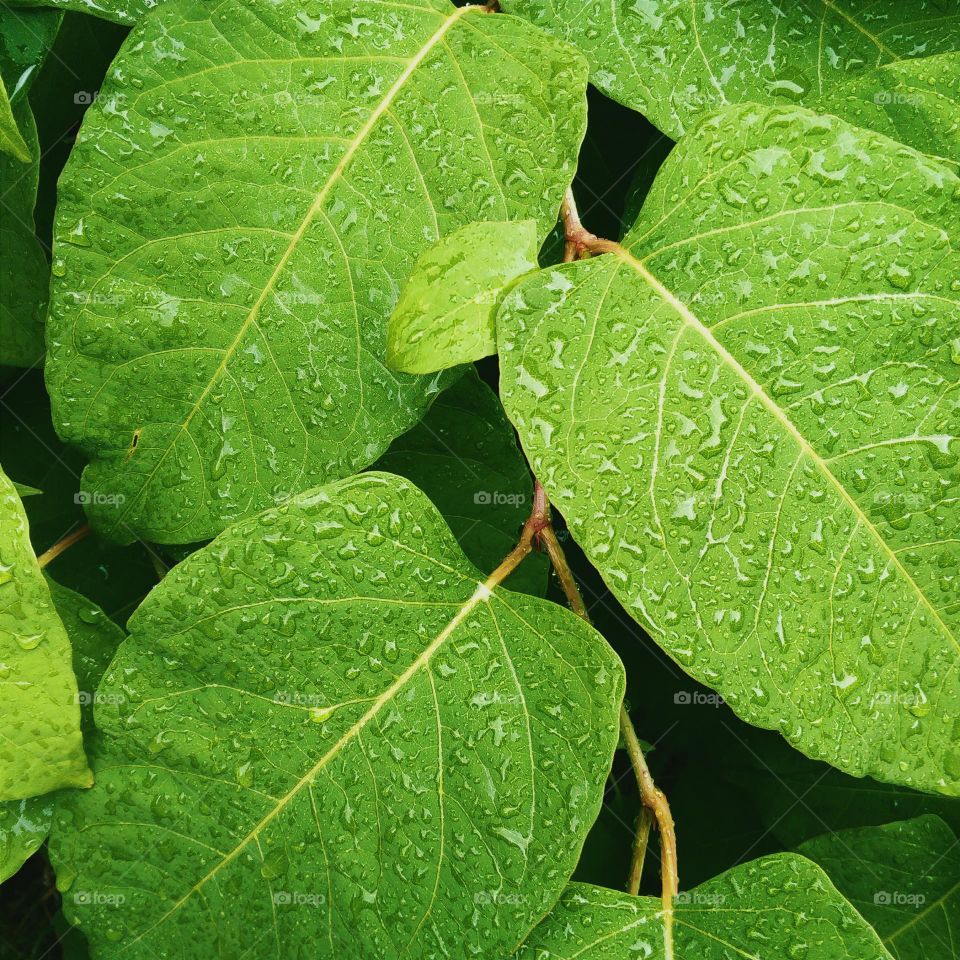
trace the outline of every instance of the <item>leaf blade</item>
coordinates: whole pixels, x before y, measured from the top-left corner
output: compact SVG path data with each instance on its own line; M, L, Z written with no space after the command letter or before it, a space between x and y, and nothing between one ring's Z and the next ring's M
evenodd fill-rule
M293 2L272 8L266 26L248 5L237 2L234 18L195 17L171 4L146 20L118 59L119 76L149 75L151 82L134 97L110 81L85 119L80 142L61 181L48 372L58 430L92 457L85 485L103 493L91 519L120 540L136 533L164 543L197 541L305 485L304 476L333 479L366 466L421 416L443 381L391 373L385 367L385 319L416 257L434 238L486 214L552 223L583 128L585 65L523 22L424 0L411 5L366 0L305 30ZM196 168L203 170L203 203L172 233L151 202L174 181L192 191ZM258 102L243 113L199 107L213 101L225 81ZM432 111L440 87L449 88L454 119L443 124ZM493 60L518 84L509 102L497 90ZM519 138L534 133L548 145L535 156ZM353 36L339 21L363 14L364 29ZM144 163L124 145L131 134L150 155ZM547 116L534 98L541 90L558 112ZM124 132L116 110L127 111L137 133ZM176 122L165 114L168 96L180 105ZM264 198L263 169L279 171ZM459 142L455 169L439 162ZM149 397L131 410L129 395L142 396L147 383ZM162 316L159 332L147 319ZM522 162L524 177L510 177Z
M597 634L555 605L488 587L468 564L428 500L406 482L384 474L363 474L236 526L173 570L131 620L131 631L99 689L101 700L115 692L117 705L98 706L94 758L98 787L60 805L50 845L59 875L80 887L125 894L120 910L67 909L102 951L147 956L174 936L186 956L249 941L250 924L290 951L308 935L325 956L339 956L344 944L373 956L388 950L462 949L475 941L505 956L559 892L597 809L616 738L616 705L623 689L622 667ZM580 706L577 744L564 740L560 718L543 711L560 703ZM244 906L211 922L204 903L223 890ZM156 856L139 854L126 823L157 837ZM297 572L282 574L277 549L295 569L323 571L303 593ZM190 584L213 575L222 579L218 592L201 599ZM258 648L242 623L270 632L269 646ZM575 769L581 786L567 792L551 781L571 776ZM297 893L317 896L307 909L292 901ZM337 556L348 548L351 565L336 572ZM174 657L180 665L173 677L162 661ZM157 895L142 894L147 877Z
M955 699L957 585L936 573L953 555L941 532L955 510L948 491L956 481L950 411L957 402L958 373L951 346L960 308L951 290L954 174L899 145L807 110L731 107L688 134L665 164L638 224L627 235L624 250L523 283L499 314L505 404L537 473L613 592L684 668L716 689L745 720L780 730L798 749L853 773L953 794L960 788L960 759L940 706ZM903 501L886 479L895 464L918 485L914 520L902 523ZM576 316L565 359L555 365L546 343ZM928 382L943 392L944 411L926 421ZM871 197L859 164L896 192ZM867 142L883 157L883 173L856 151ZM911 257L901 253L888 237L903 237ZM911 320L930 313L932 325L917 328ZM864 252L873 237L885 255ZM828 178L835 163L850 175ZM731 273L710 269L725 258ZM750 201L770 202L758 215ZM635 329L619 318L638 317Z

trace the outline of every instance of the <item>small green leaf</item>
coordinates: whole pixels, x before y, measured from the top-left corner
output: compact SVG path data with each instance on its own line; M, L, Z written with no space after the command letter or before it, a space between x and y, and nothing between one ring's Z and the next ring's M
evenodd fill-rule
M471 367L461 379L437 398L427 415L416 427L396 440L373 468L406 477L422 490L437 507L471 563L482 571L492 571L514 546L532 505L533 480L498 398ZM510 590L544 596L549 564L544 553L532 553L510 577Z
M715 689L746 721L780 731L794 746L847 772L956 796L960 791L960 746L951 727L960 693L960 550L953 532L960 523L960 259L950 240L960 234L960 179L946 166L871 131L802 109L742 105L705 120L679 142L661 169L638 220L616 251L525 278L507 296L497 318L503 399L532 467L611 591L686 671Z
M92 729L94 693L101 677L124 634L122 630L110 621L96 605L47 578L47 583L57 612L66 629L72 648L72 661L79 685L79 698L83 730ZM14 875L20 867L41 845L46 838L52 821L54 799L50 794L21 800L0 801L0 882Z
M0 150L0 181L4 185L0 197L0 366L31 367L41 363L44 353L44 322L50 276L49 264L34 230L34 208L36 204L40 153L34 117L27 99L23 98L14 108L13 116L18 132L22 131L27 147L26 162Z
M890 960L876 933L840 894L820 868L802 857L783 853L744 864L675 898L674 949L669 955L664 948L660 901L578 883L571 884L552 912L529 937L515 960L668 960L842 960Z
M387 320L418 256L436 240L473 221L534 219L544 235L555 220L585 126L586 65L573 51L525 22L474 6L454 8L442 0L330 0L316 20L295 0L261 4L232 0L226 8L170 2L145 19L121 51L89 112L60 183L46 371L58 432L92 461L83 476L92 524L124 543L136 536L163 543L197 542L311 484L352 474L370 464L421 418L448 377L398 375L385 368ZM171 195L183 208L171 219Z
M0 77L0 152L8 154L22 163L29 164L32 159L31 151L18 127L5 86Z
M427 374L479 359L496 353L495 313L503 291L512 281L536 268L539 245L536 222L530 220L515 222L485 222L468 225L445 237L421 255L390 319L387 341L387 361L392 368L409 373Z
M42 794L61 787L88 787L92 781L85 757L80 730L80 711L77 685L71 666L70 643L29 542L27 519L12 483L0 471L0 692L0 729L4 733L0 745L0 800L17 800Z
M103 902L65 902L66 915L86 933L96 956L204 958L250 954L298 957L307 947L316 957L506 957L559 896L598 810L618 735L617 716L625 685L621 663L599 634L561 606L495 587L470 565L431 502L405 479L370 473L309 492L233 527L173 569L131 618L130 631L99 687L92 755L97 782L92 791L70 793L58 806L49 848L61 888L103 893Z
M913 820L826 834L802 844L797 851L820 865L839 889L872 925L896 960L957 960L960 956L956 932L960 927L960 848L951 828L937 816L925 816Z

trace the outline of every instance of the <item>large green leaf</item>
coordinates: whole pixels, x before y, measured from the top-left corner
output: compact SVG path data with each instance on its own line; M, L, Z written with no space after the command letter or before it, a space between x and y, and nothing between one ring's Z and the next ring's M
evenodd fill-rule
M859 125L878 131L917 149L953 163L960 163L960 126L957 119L960 112L960 53L952 52L936 56L895 62L857 75L848 82L829 88L817 101L819 111L833 113Z
M495 588L468 563L431 502L406 480L370 472L308 493L232 528L172 570L130 620L131 631L99 687L92 755L97 781L92 791L68 795L56 811L50 849L70 919L81 926L98 956L202 958L257 953L350 957L507 955L559 896L596 814L617 738L617 714L624 684L621 664L599 634L559 605Z
M954 50L960 23L960 4L955 0L882 0L865 4L857 0L797 0L787 3L759 0L720 3L692 0L502 0L505 11L523 16L577 45L591 63L591 80L609 96L644 113L663 131L677 138L701 115L731 103L780 99L811 101L854 72L897 60Z
M613 593L689 673L718 691L745 720L779 730L795 746L848 772L951 794L960 793L960 746L953 726L960 690L957 667L960 590L956 531L960 518L960 346L960 261L949 240L960 235L960 181L948 168L874 133L798 108L744 106L730 108L690 132L668 158L624 247L595 259L553 268L519 284L507 297L497 319L504 402L533 468Z
M556 907L529 938L516 960L624 960L635 957L649 960L797 960L890 960L878 937L834 887L822 870L802 857L788 854L766 857L731 870L676 898L674 952L664 951L660 901L584 884L571 884Z
M960 927L960 847L952 830L937 816L926 816L913 820L827 834L806 842L797 851L819 864L828 874L833 882L877 931L891 954L898 960L957 960L960 955L956 932Z
M441 513L470 562L481 571L491 572L513 547L532 506L533 480L517 444L514 430L494 393L472 369L437 398L424 420L395 441L373 468L405 477L425 492ZM534 553L510 576L510 589L542 596L546 588L549 561L544 553Z
M70 642L50 598L50 593L30 545L27 522L22 505L10 480L0 471L0 692L0 800L17 800L42 794L61 787L91 785L91 776L85 758L80 730L80 712L77 685L71 666Z
M234 520L312 484L366 467L422 416L440 385L436 378L395 374L384 367L387 318L417 257L431 242L469 221L536 218L543 237L555 220L584 129L586 65L573 51L523 21L490 14L478 6L454 9L440 0L335 0L316 19L293 0L262 6L239 0L217 9L187 0L165 4L130 36L84 123L60 185L47 371L58 431L91 456L84 483L93 496L89 516L115 538L129 539L129 530L163 543L206 539ZM171 194L181 206L171 218Z

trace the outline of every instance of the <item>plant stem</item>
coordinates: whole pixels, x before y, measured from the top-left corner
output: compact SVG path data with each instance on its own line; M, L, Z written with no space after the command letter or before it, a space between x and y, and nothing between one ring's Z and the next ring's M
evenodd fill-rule
M37 557L40 568L44 568L72 545L85 538L91 531L90 525L86 523L63 538Z
M620 729L640 792L642 808L634 841L627 892L637 895L652 818L656 821L661 839L661 896L663 907L666 958L673 957L673 898L678 892L678 868L675 827L667 798L654 782L628 711L621 704L620 715ZM587 623L591 621L577 583L552 525L549 502L543 486L536 481L532 513L525 524L518 544L491 576L488 582L501 583L531 551L534 542L540 541L544 546L572 611ZM565 222L568 209L576 216L575 207L568 207L565 200Z

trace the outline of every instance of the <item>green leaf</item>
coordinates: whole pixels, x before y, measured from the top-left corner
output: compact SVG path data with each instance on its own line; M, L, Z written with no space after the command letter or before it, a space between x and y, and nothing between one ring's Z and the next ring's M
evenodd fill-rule
M855 124L878 131L923 152L955 164L960 163L960 125L956 122L960 108L960 53L952 52L921 59L900 61L857 75L849 81L829 89L817 102L817 110L835 114Z
M62 13L52 10L40 10L18 9L3 3L0 7L0 77L13 105L18 103L26 94L40 70L52 47L62 20Z
M18 5L25 7L37 6L54 8L63 11L67 11L99 18L128 26L132 26L157 7L166 4L170 0L17 0Z
M92 782L83 749L76 681L71 666L69 639L51 601L50 593L30 545L26 516L12 483L0 471L0 661L0 728L4 732L0 752L0 800L20 800L66 786L86 787Z
M797 851L820 865L838 888L853 904L878 933L889 951L898 960L956 960L960 954L955 932L960 924L960 849L953 831L937 816L926 816L913 820L827 834L804 843Z
M84 523L83 503L90 497L90 492L80 487L80 476L86 461L79 452L63 443L54 431L41 371L33 371L17 378L0 397L0 463L10 478L43 491L41 495L29 497L24 503L34 552L40 555ZM73 545L50 562L44 570L58 583L77 592L102 608L111 617L122 624L158 580L157 573L150 556L156 550L142 543L121 547L91 534Z
M123 631L109 620L97 606L73 591L67 589L47 578L47 583L57 613L66 629L72 649L72 662L79 686L78 701L81 707L82 726L85 731L93 729L92 715L95 690L118 645L124 636ZM49 832L53 811L53 797L45 796L0 802L0 883L14 875L28 858L39 849Z
M540 240L535 221L489 222L470 224L445 237L421 255L390 319L387 338L387 361L391 368L409 373L426 374L480 359L496 353L495 312L504 289L516 278L536 268Z
M0 150L0 182L4 183L0 201L0 365L31 367L42 361L44 353L44 321L50 276L50 266L34 230L34 208L36 204L40 153L35 122L29 103L24 97L14 108L11 118L19 137L22 131L26 153L21 158Z
M612 592L672 657L752 724L778 729L797 749L851 773L953 795L960 793L960 749L951 728L960 690L957 667L960 590L956 530L960 519L957 423L960 415L960 262L948 238L960 235L960 180L947 168L881 136L799 108L731 107L690 132L668 158L624 247L592 260L557 267L517 284L497 317L504 404L536 474Z
M676 960L787 960L792 957L807 960L890 960L878 937L815 864L789 853L764 858L735 868L676 898L674 949ZM517 960L616 960L635 957L647 960L673 960L664 950L660 901L574 882L517 955Z
M375 469L406 477L427 494L442 515L470 562L481 571L492 571L516 543L532 505L533 482L508 420L496 395L472 369L438 397L424 419L410 431L397 439L375 465ZM545 554L531 554L510 578L510 590L543 596L546 589L548 562Z
M252 951L296 957L308 943L317 956L506 956L559 896L597 812L618 735L617 715L624 684L621 664L597 632L562 607L492 586L468 563L431 502L406 480L370 473L309 492L232 528L172 570L130 620L130 632L100 685L92 753L97 782L92 791L65 796L56 813L49 849L61 889L99 893L90 903L65 898L67 917L85 931L97 956L204 958Z
M591 81L611 97L644 113L662 130L676 139L702 115L732 103L782 101L809 102L856 72L893 61L954 50L960 25L960 6L953 0L883 0L865 5L858 0L803 0L778 5L766 0L742 0L736 3L699 3L686 0L595 0L587 8L578 0L502 0L505 11L522 16L576 45L591 63Z
M29 798L13 801L0 801L0 883L15 875L25 861L40 848L48 834L53 812L53 802L51 796Z
M0 78L0 153L6 153L22 163L30 164L32 157L31 150L21 133L13 113L10 101L5 86Z
M315 21L293 0L262 7L237 0L226 9L171 2L145 20L121 52L84 124L60 184L47 372L58 431L92 458L83 483L94 495L90 519L112 537L129 541L131 533L163 543L194 542L317 481L347 475L369 464L424 414L442 381L392 373L384 367L387 319L418 255L434 241L467 223L487 219L536 219L542 236L553 225L584 129L586 66L570 49L520 20L433 0L334 0ZM183 206L171 221L171 193Z
M82 726L85 732L94 729L93 712L97 687L125 635L124 631L105 615L100 607L78 593L63 586L48 578L48 585L58 614L66 629L72 648L72 662L78 685L78 699L81 706Z

